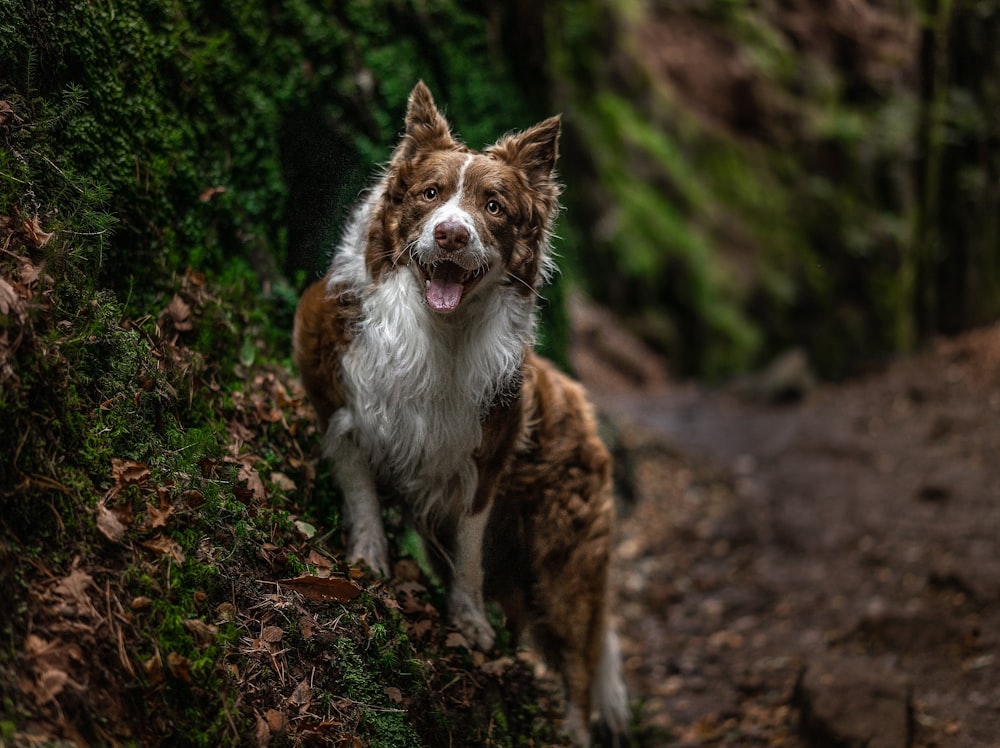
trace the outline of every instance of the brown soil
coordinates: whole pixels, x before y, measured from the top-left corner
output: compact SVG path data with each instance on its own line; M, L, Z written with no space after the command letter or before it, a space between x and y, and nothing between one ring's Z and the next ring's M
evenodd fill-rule
M717 389L672 383L658 362L598 311L576 306L576 364L593 396L612 424L626 500L618 558L619 618L629 687L643 702L643 721L656 730L644 743L734 745L992 746L1000 735L1000 674L996 660L1000 603L1000 325L935 343L923 352L854 382L792 389L803 397L790 404L773 403L774 388L759 379Z

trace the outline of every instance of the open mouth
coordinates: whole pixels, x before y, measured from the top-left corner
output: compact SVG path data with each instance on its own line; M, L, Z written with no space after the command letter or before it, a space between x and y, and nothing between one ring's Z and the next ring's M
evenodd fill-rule
M445 260L427 266L418 262L425 284L425 298L429 307L436 312L448 313L457 309L465 295L471 291L488 271L487 265L472 269L466 269L453 262Z

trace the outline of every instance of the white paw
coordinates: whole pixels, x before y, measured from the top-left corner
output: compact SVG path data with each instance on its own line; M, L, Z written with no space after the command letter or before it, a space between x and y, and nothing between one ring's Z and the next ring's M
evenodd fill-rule
M350 564L357 566L366 565L384 577L388 577L390 568L389 562L388 543L383 533L365 532L350 532L347 545L347 557Z
M577 705L570 703L567 707L563 729L573 743L578 748L588 748L590 745L590 734L587 723L580 709Z
M482 651L487 652L493 648L495 640L495 633L487 620L481 596L471 596L466 591L453 590L449 599L449 619L470 643Z

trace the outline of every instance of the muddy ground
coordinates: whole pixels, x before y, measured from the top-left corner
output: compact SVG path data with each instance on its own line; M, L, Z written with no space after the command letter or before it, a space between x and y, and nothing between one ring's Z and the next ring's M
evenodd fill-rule
M661 366L598 311L576 307L575 365L607 418L619 453L624 506L616 580L620 588L617 612L630 690L641 699L644 719L667 745L1000 746L1000 672L997 657L1000 623L1000 326L937 342L923 352L847 383L814 385L797 357L788 357L771 372L717 389L674 383Z

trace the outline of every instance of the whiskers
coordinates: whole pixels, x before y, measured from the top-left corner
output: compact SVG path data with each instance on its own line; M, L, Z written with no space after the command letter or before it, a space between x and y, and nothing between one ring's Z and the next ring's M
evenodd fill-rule
M416 241L409 243L402 251L397 251L391 248L383 250L373 254L371 258L374 262L379 263L387 261L390 267L395 269L404 257L409 257L410 260L415 259Z
M526 288L538 299L542 301L547 301L547 299L533 286L520 277L511 272L507 271L505 274L508 279L516 281Z

